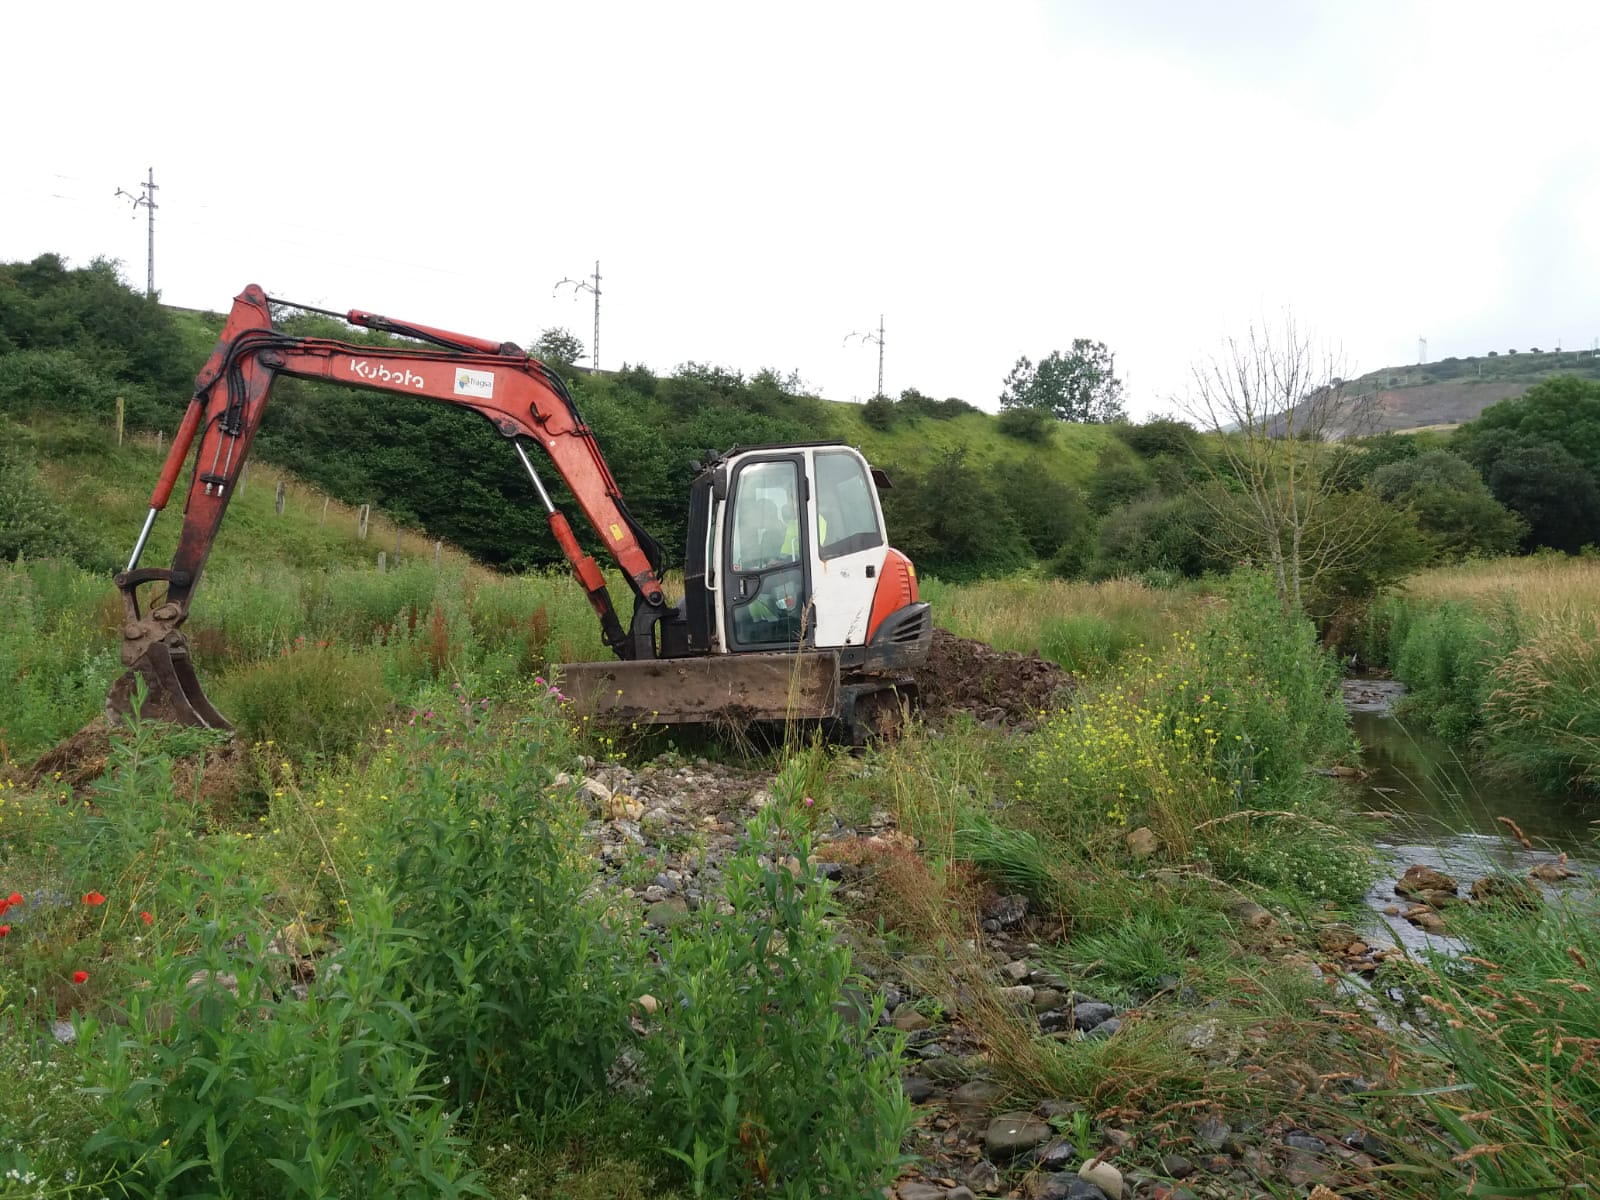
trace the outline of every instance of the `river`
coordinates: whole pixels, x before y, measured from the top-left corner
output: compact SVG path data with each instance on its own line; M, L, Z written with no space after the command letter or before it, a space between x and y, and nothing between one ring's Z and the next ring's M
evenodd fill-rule
M1362 745L1365 777L1347 784L1358 809L1383 814L1384 830L1376 845L1388 863L1366 902L1399 944L1413 948L1455 945L1449 938L1425 933L1385 908L1410 906L1393 895L1393 883L1408 866L1419 863L1447 872L1461 883L1463 892L1481 875L1504 873L1525 879L1533 865L1558 862L1562 852L1581 877L1545 890L1548 894L1593 891L1600 883L1600 806L1548 795L1523 782L1488 777L1475 770L1463 750L1393 716L1392 707L1405 689L1393 680L1347 679L1343 689L1353 728ZM1501 816L1515 823L1534 848L1525 847Z

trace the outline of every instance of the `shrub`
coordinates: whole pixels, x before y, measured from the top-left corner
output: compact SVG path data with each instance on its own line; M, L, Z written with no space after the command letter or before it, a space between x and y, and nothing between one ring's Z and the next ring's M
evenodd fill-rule
M809 862L801 772L792 765L773 783L774 804L751 821L744 843L726 866L726 911L702 911L690 929L677 931L662 958L660 1022L644 1044L652 1080L650 1118L689 1172L695 1195L859 1196L873 1194L889 1180L912 1115L898 1079L899 1041L877 1028L883 1000L865 1003L853 989L850 951L836 942L827 919L832 909L829 883L777 862L786 839L796 865Z
M304 753L341 754L353 748L381 718L393 699L384 682L381 663L375 655L348 648L308 642L302 636L272 659L237 669L224 677L214 689L216 705L235 723L241 737L253 742L273 742L286 754Z
M405 730L397 745L412 765L379 817L369 860L393 883L397 921L415 934L416 948L407 969L409 1004L425 1018L421 1035L440 1062L459 1102L538 1111L598 1092L623 1046L632 1040L627 1007L639 990L637 938L624 919L607 914L605 897L588 894L593 872L582 838L583 813L569 784L555 784L555 763L575 758L553 695L510 728L491 730L485 709L458 686L453 703Z
M1004 435L1029 444L1046 445L1051 442L1057 422L1053 414L1046 409L1029 407L1012 407L1004 410L996 417L998 430Z
M205 1193L250 1197L352 1195L398 1197L454 1196L470 1189L474 1173L426 1081L428 1054L416 1037L415 1016L399 1003L413 941L395 930L381 894L359 897L343 946L317 964L316 982L298 996L290 989L290 938L274 933L265 888L247 867L244 838L224 833L189 842L185 809L172 787L172 763L152 726L137 722L114 742L111 772L99 790L100 816L62 825L68 889L96 886L65 913L94 912L96 928L79 950L69 1004L103 1008L104 1016L76 1015L74 1046L82 1092L93 1102L75 1134L83 1139L70 1164L106 1191L133 1198ZM36 893L28 907L47 906Z

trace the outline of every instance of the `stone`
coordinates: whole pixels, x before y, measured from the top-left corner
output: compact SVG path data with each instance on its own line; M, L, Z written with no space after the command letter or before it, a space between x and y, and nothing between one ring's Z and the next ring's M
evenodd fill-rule
M1109 1163L1090 1160L1080 1166L1078 1173L1080 1179L1098 1188L1110 1200L1120 1200L1123 1192L1123 1182L1121 1172Z
M929 1029L933 1023L925 1014L903 1005L896 1009L892 1021L894 1027L903 1032L914 1032Z
M983 1135L985 1150L992 1160L1009 1161L1050 1138L1054 1132L1049 1125L1034 1118L1029 1112L1010 1112L992 1119Z
M926 1101L936 1094L936 1084L932 1080L923 1076L913 1075L903 1077L901 1081L902 1090L908 1101L914 1104L919 1104Z
M1110 1004L1096 1001L1088 1001L1075 1004L1072 1009L1072 1027L1080 1031L1091 1030L1113 1016L1114 1010Z
M1000 968L1001 974L1014 984L1022 983L1027 980L1032 969L1027 962L1019 959L1008 962Z
M1442 933L1445 929L1445 923L1442 917L1431 908L1424 905L1418 905L1407 910L1403 915L1407 921L1430 933Z
M1470 889L1471 899L1480 904L1501 903L1534 910L1543 904L1543 896L1535 885L1522 881L1500 876L1485 876L1474 881Z
M958 1186L948 1190L945 1194L947 1200L978 1200L972 1190L966 1186Z
M997 1167L986 1159L980 1159L965 1173L964 1180L967 1187L978 1193L991 1194L1001 1191L1001 1175Z
M1030 986L1024 984L996 989L994 995L998 1001L1010 1007L1021 1008L1031 1007L1035 996L1035 989Z
M972 1079L957 1087L951 1097L952 1106L965 1115L974 1116L988 1109L1003 1093L1002 1087L993 1081L985 1079Z
M1096 1025L1085 1033L1085 1040L1100 1041L1106 1040L1115 1035L1120 1030L1122 1022L1119 1018L1111 1017Z
M668 929L684 924L689 918L688 902L680 897L672 897L649 905L645 913L645 922L655 928Z
M1567 867L1564 862L1554 863L1540 863L1533 866L1529 872L1529 877L1543 882L1552 884L1576 877L1579 873Z
M946 1200L949 1192L945 1187L926 1183L913 1181L899 1184L896 1188L895 1194L898 1200Z
M999 897L985 908L983 915L988 921L992 921L1001 929L1008 929L1020 923L1027 915L1029 906L1027 897L1020 894L1012 894Z
M1054 988L1046 987L1035 987L1032 1006L1038 1013L1060 1008L1066 1001L1066 994Z
M1284 1134L1282 1138L1283 1143L1292 1148L1313 1154L1323 1154L1326 1150L1326 1143L1320 1138L1298 1131L1291 1131Z
M1240 898L1230 903L1227 908L1228 914L1237 922L1247 928L1257 930L1264 930L1272 927L1275 923L1274 918L1265 908L1248 899Z
M1130 851L1136 859L1146 858L1156 853L1160 845L1160 840L1152 830L1142 825L1128 834L1125 839Z
M1348 947L1360 941L1355 929L1345 924L1336 923L1322 926L1316 931L1316 939L1319 948L1326 953L1334 954L1345 952Z
M1168 1154L1162 1156L1159 1161L1160 1168L1163 1174L1174 1179L1184 1179L1193 1173L1194 1167L1190 1160L1180 1154Z
M1197 1143L1209 1150L1220 1150L1233 1133L1232 1126L1213 1115L1203 1119L1195 1125L1193 1133Z
M1422 864L1414 864L1408 868L1396 883L1394 889L1397 896L1431 901L1425 893L1432 893L1454 897L1459 892L1459 884L1455 879L1440 871Z
M1058 1172L1069 1166L1078 1156L1078 1151L1073 1143L1063 1138L1057 1137L1037 1148L1032 1157L1033 1163L1039 1167L1052 1172Z

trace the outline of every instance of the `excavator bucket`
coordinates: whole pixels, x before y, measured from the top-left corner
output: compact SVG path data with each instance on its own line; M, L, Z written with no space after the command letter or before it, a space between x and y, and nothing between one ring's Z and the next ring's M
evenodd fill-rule
M133 715L137 702L138 680L144 680L145 694L139 713L142 718L226 731L234 727L208 700L199 682L182 635L174 631L167 639L150 644L144 652L112 686L107 699L107 713L114 720L125 720Z
M571 664L561 667L561 686L578 711L604 720L658 724L690 724L827 718L839 714L840 664L836 653L820 652L803 654L769 653Z

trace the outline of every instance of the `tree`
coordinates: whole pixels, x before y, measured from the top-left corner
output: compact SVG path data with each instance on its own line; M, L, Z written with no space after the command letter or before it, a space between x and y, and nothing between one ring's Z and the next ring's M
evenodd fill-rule
M1364 554L1379 542L1397 511L1380 504L1343 506L1343 520L1326 519L1338 493L1332 436L1366 422L1371 401L1348 402L1336 381L1344 376L1331 352L1317 348L1287 312L1279 325L1253 324L1243 339L1229 338L1221 351L1195 367L1187 412L1204 428L1216 434L1217 452L1209 468L1219 486L1195 490L1210 512L1208 537L1227 558L1267 564L1285 612L1304 611L1321 575L1348 575Z
M1074 340L1069 355L1054 351L1036 366L1025 356L1021 357L1006 378L1000 400L1004 408L1033 408L1052 412L1058 420L1083 423L1109 423L1123 418L1122 383L1114 377L1111 353L1103 343L1080 338Z
M550 327L543 330L534 342L531 352L533 356L547 363L565 366L571 366L587 356L582 341L568 330L561 327Z
M1411 509L1421 530L1433 540L1437 558L1455 562L1475 554L1491 556L1514 553L1528 529L1524 521L1499 503L1471 464L1449 451L1435 450L1413 457L1397 459L1372 473L1371 488L1384 501Z

